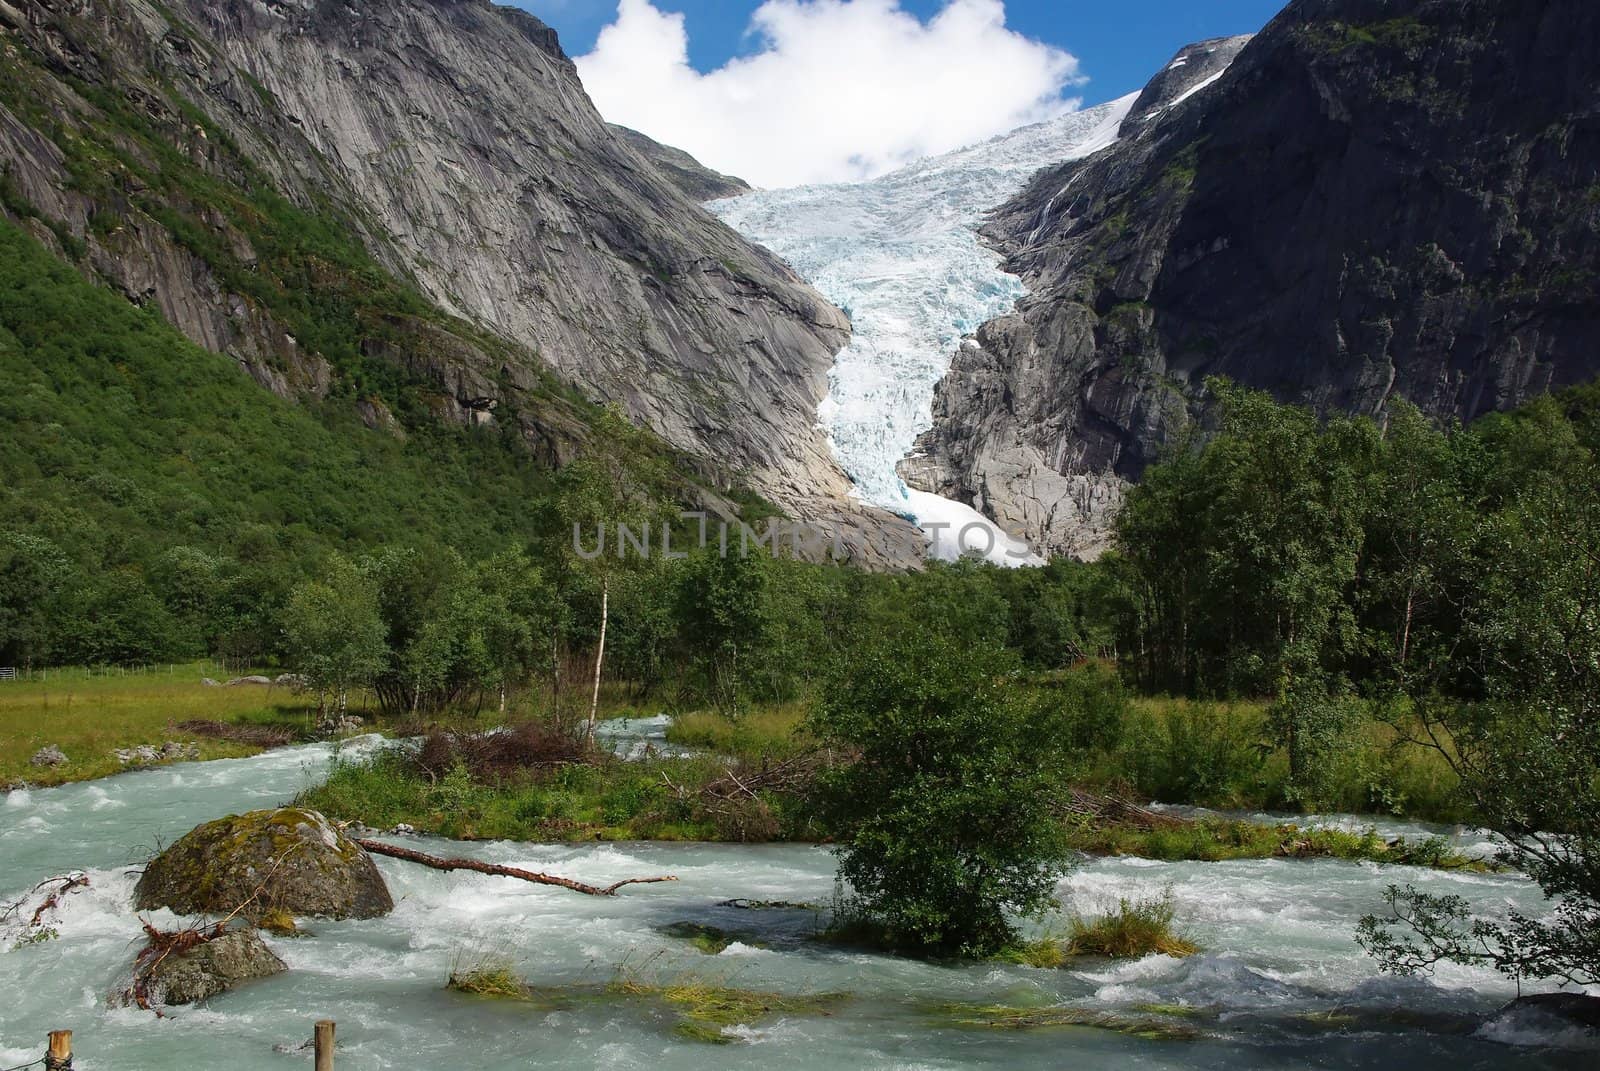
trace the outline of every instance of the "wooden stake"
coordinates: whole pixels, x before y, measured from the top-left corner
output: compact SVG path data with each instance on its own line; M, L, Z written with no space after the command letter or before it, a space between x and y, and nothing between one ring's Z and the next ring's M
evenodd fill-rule
M334 1065L335 1031L336 1023L330 1019L315 1022L314 1033L315 1071L333 1071Z
M70 1071L72 1064L72 1031L67 1030L50 1031L47 1054L44 1060L45 1069L64 1069Z

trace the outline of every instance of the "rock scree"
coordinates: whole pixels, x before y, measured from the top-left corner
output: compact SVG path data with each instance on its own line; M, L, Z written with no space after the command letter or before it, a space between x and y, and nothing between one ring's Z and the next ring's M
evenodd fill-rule
M225 817L200 825L151 860L134 891L135 907L141 910L167 908L179 914L225 915L234 911L254 921L272 909L294 915L342 919L382 917L393 909L393 899L375 863L366 852L317 811L288 807Z

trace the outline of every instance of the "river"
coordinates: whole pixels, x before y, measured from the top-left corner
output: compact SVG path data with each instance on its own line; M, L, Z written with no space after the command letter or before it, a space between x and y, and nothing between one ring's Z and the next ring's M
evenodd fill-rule
M325 773L332 752L320 745L280 750L249 759L187 764L0 797L0 899L12 900L49 874L87 869L92 886L65 901L54 940L0 951L7 1000L0 1004L0 1068L36 1058L49 1028L73 1028L81 1069L221 1068L250 1071L308 1064L305 1054L283 1055L308 1038L314 1018L338 1020L340 1069L665 1068L911 1069L1013 1067L1250 1069L1332 1067L1432 1069L1593 1067L1594 1053L1552 1048L1557 1037L1477 1024L1514 991L1493 974L1451 968L1431 980L1381 978L1351 940L1354 924L1390 882L1418 881L1492 908L1541 909L1536 890L1518 876L1428 872L1347 862L1278 860L1169 864L1130 859L1089 860L1062 883L1062 898L1081 907L1171 889L1183 928L1206 952L1184 962L1161 957L1052 971L994 964L942 966L825 947L807 940L820 916L808 910L747 910L716 905L731 898L826 903L834 896L834 860L826 849L797 845L456 843L407 837L422 850L466 855L598 881L672 872L678 883L631 887L611 899L379 859L398 909L378 921L308 922L309 937L268 940L291 969L162 1020L137 1009L107 1007L107 993L125 980L141 931L129 901L139 862L204 819L285 801ZM788 994L848 993L828 1016L779 1017L737 1031L738 1042L721 1046L681 1039L653 1002L604 1000L553 1007L470 998L443 988L454 962L502 956L536 986L603 985L623 967L650 981L694 980ZM1190 1005L1194 1040L1151 1040L1087 1026L1010 1030L955 1025L940 1007L953 1003L1037 1007L1066 1006L1140 1016L1144 1005ZM747 940L710 957L658 929L679 921L704 922L742 933Z

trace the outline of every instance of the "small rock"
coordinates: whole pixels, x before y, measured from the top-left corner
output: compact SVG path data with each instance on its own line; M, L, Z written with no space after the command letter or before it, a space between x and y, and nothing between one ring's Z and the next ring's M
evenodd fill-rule
M36 767L52 767L65 764L69 761L58 745L51 744L36 752L30 759L30 764Z
M255 929L234 930L181 955L170 956L155 968L151 976L151 995L155 1002L170 1005L193 1004L232 988L240 982L270 976L284 971L287 967L265 944Z
M389 830L389 835L400 836L413 836L417 835L417 830L409 824L401 823Z
M1522 996L1505 1005L1496 1015L1496 1020L1512 1016L1537 1016L1560 1021L1566 1025L1600 1033L1600 997L1590 996L1580 992L1554 992Z
M208 677L203 677L201 682L203 686L214 687L221 687L220 682Z

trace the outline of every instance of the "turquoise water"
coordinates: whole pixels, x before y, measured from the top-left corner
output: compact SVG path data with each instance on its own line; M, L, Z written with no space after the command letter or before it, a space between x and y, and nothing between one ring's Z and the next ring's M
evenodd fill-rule
M315 745L246 759L184 765L0 797L0 899L11 900L51 874L87 869L92 886L65 902L56 941L0 951L0 1068L36 1057L50 1028L74 1029L80 1069L228 1068L232 1071L309 1066L307 1054L275 1051L303 1043L318 1017L339 1021L339 1068L736 1068L1080 1068L1408 1068L1592 1068L1595 1053L1554 1048L1551 1034L1478 1024L1513 992L1493 974L1451 968L1430 980L1380 978L1352 941L1352 929L1390 882L1418 881L1460 893L1487 910L1541 909L1536 890L1515 876L1434 873L1335 861L1168 864L1129 859L1090 861L1063 882L1062 898L1083 910L1122 897L1173 892L1185 930L1208 951L1185 962L1161 957L1053 971L989 964L949 967L825 948L806 940L819 918L810 910L752 911L717 905L730 897L828 903L834 894L833 859L826 850L802 846L458 843L407 837L423 850L483 858L598 881L671 872L679 883L634 887L609 900L472 874L446 874L380 858L398 905L392 916L367 922L308 922L311 937L270 941L291 969L162 1020L139 1010L107 1008L106 995L125 979L141 931L128 901L141 859L204 819L285 801L325 773L330 750ZM443 989L453 962L506 958L534 985L603 984L622 967L649 981L699 980L783 993L848 993L827 1017L775 1018L739 1032L734 1044L711 1046L675 1037L672 1017L650 1002L580 1001L559 1009L475 1000ZM1190 1005L1198 1040L1157 1042L1085 1027L1008 1031L953 1026L937 1009L948 1002L1075 1007L1135 1015L1145 1003ZM658 932L679 920L712 923L749 937L714 957Z

